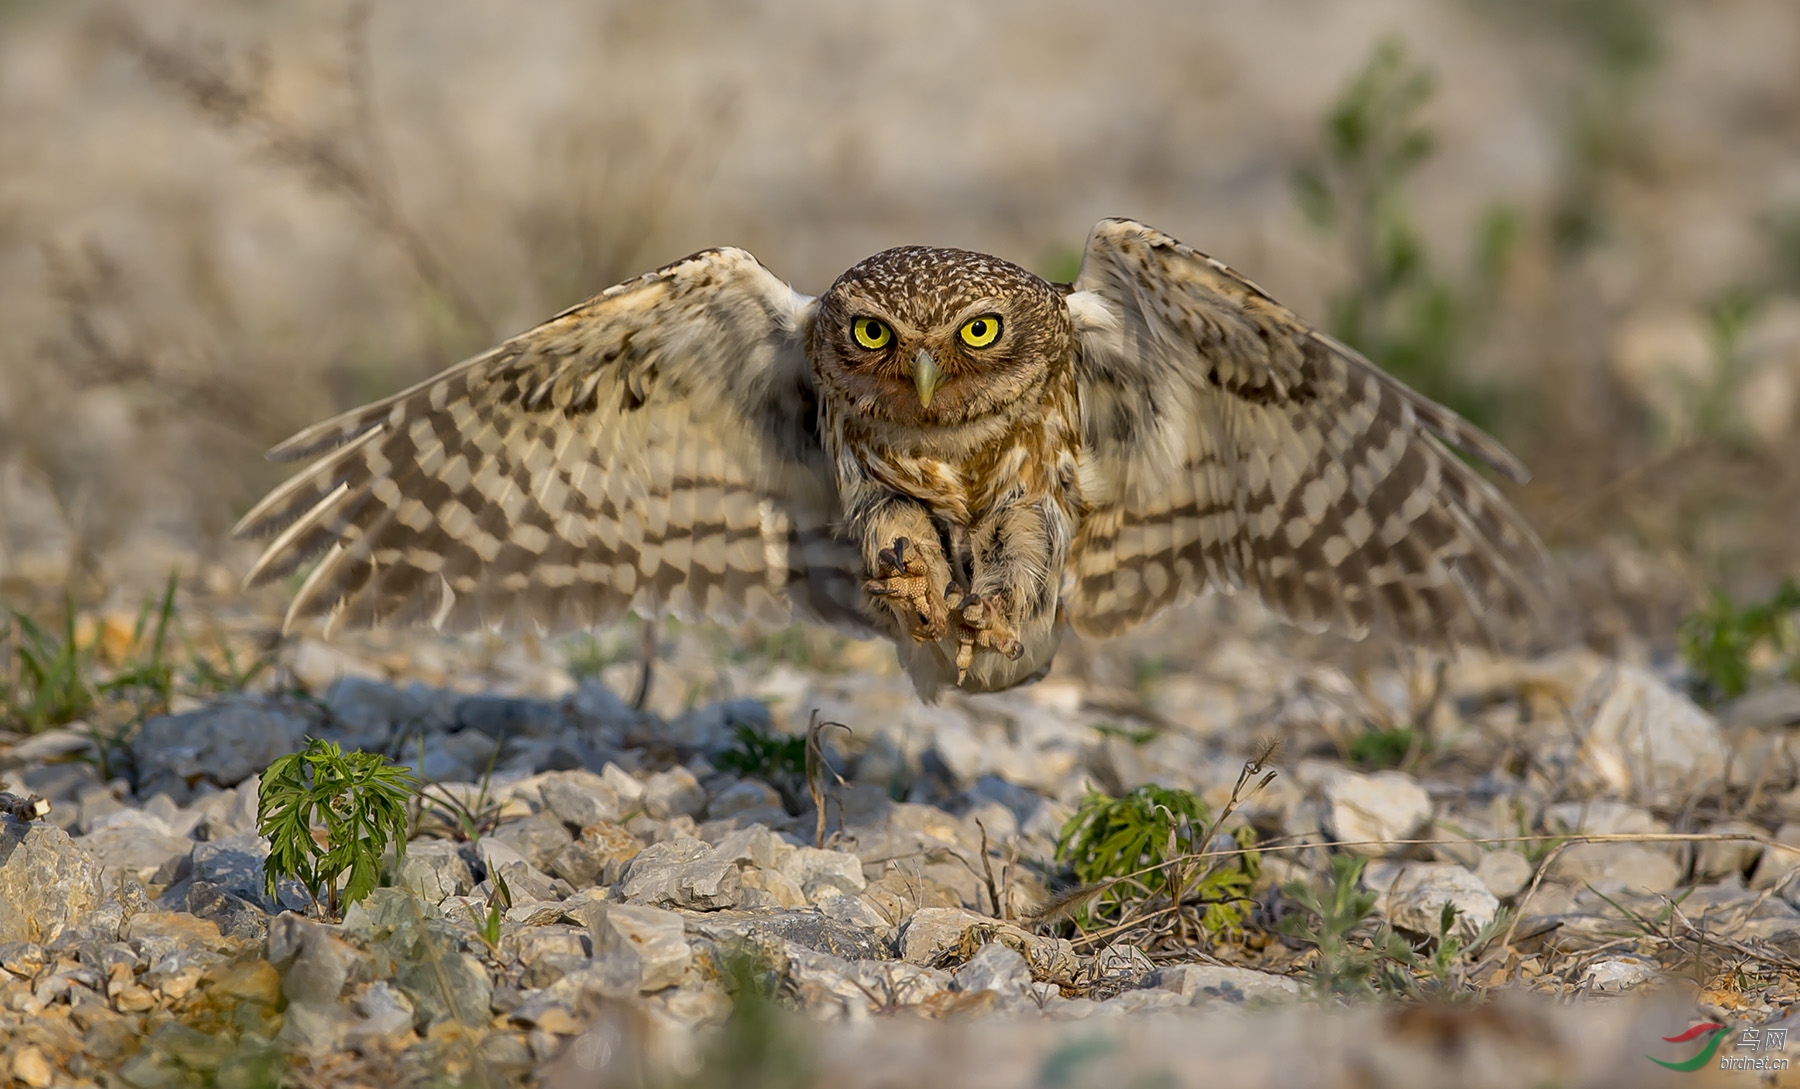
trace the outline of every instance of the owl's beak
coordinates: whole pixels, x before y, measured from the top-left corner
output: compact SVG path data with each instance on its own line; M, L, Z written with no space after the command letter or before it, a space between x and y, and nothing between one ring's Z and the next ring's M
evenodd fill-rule
M929 351L921 348L915 356L913 371L914 382L922 407L928 408L935 390L943 383L945 376Z

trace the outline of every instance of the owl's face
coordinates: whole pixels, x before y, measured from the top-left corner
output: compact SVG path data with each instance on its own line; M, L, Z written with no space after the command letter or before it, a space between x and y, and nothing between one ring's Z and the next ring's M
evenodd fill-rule
M1069 365L1072 333L1066 308L1055 287L1026 270L990 256L961 250L908 246L883 251L851 267L823 294L813 328L812 355L816 376L825 395L860 416L921 429L953 426L993 416L1034 410L1039 398L1033 396L1053 374Z

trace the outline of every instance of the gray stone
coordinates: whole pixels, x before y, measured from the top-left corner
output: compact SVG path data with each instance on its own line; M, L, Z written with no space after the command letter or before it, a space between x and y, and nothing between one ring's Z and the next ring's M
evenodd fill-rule
M759 779L745 779L733 784L712 797L705 807L709 819L717 820L749 813L785 813L780 795L773 787Z
M258 793L261 775L254 775L233 788L228 788L197 803L201 816L193 834L200 840L221 840L237 834L256 831L258 816Z
M625 868L620 885L621 897L627 900L698 910L712 910L736 906L742 898L743 885L737 864L717 856L710 846L696 839L682 837L651 845L635 856Z
M597 885L609 886L618 882L626 864L642 850L644 844L621 826L607 821L582 828L581 834L551 861L550 872L567 881L577 890Z
M550 813L503 822L487 835L511 846L533 866L544 871L550 870L552 861L572 843L573 838L562 821Z
M1476 875L1495 897L1506 899L1522 893L1529 884L1534 872L1532 864L1519 852L1508 848L1482 853L1475 870Z
M745 726L765 735L772 731L773 721L767 705L755 699L734 699L691 709L670 721L662 733L671 744L714 752L733 743L738 727Z
M474 886L473 875L459 845L443 840L423 840L409 844L404 856L397 863L393 879L397 886L411 890L429 903L440 904L449 897L467 895Z
M22 941L44 943L53 940L67 927L86 915L100 903L98 871L94 863L61 829L43 822L22 823L10 817L0 817L0 942Z
M688 932L695 937L718 943L736 943L748 939L759 944L775 943L787 946L809 949L853 961L885 958L891 955L888 941L866 929L847 925L815 911L801 910L727 911L687 917Z
M918 1005L949 989L952 981L948 973L902 962L847 958L802 947L785 948L788 978L793 982L800 1005L816 1016L862 1018L879 1010Z
M608 903L601 907L592 929L594 959L604 964L609 979L629 980L632 991L649 992L680 984L691 959L692 949L686 938L684 918L674 912L640 905Z
M949 951L958 947L964 932L971 926L991 926L995 921L989 917L963 908L922 908L913 913L902 928L900 936L900 958L913 964L932 965Z
M93 857L97 868L108 873L123 873L141 882L150 883L166 864L188 856L196 845L193 840L172 834L160 820L142 816L126 818L124 814L115 814L107 825L74 841L76 846Z
M264 862L269 853L268 842L252 832L243 832L221 839L193 845L193 876L196 881L204 881L220 889L260 904L267 904Z
M644 783L616 763L608 762L600 772L602 780L618 795L621 804L628 810L642 807L645 790Z
M954 975L950 985L951 989L963 992L990 990L1004 997L1023 997L1031 981L1030 969L1023 955L1000 942L991 942L981 947Z
M1195 964L1181 964L1162 967L1146 978L1146 986L1172 992L1195 1004L1220 1002L1241 1005L1249 1001L1291 999L1299 996L1303 989L1298 981L1287 977L1245 968Z
M403 993L381 980L377 980L356 997L354 1006L358 1021L348 1026L344 1034L347 1042L354 1046L411 1033L414 1027L415 1013L412 1003Z
M1796 873L1800 873L1800 822L1791 822L1782 824L1773 837L1777 843L1792 846L1765 847L1750 882L1752 888L1763 889L1790 887Z
M716 841L715 852L721 857L736 862L744 862L763 870L776 869L783 858L797 849L795 845L764 826L753 825L732 830Z
M844 852L807 847L800 847L782 857L776 865L777 870L797 883L809 898L815 897L821 888L830 888L853 893L862 891L867 885L860 860L856 855Z
M1499 901L1474 873L1455 863L1412 862L1402 864L1380 863L1365 870L1363 884L1378 894L1377 909L1396 927L1418 934L1437 936L1440 929L1442 911L1447 903L1456 909L1454 932L1465 942L1494 919L1499 910Z
M332 929L289 912L277 916L270 922L268 959L282 974L282 993L289 1005L334 1008L352 976L367 955L338 936Z
M820 885L811 899L821 914L845 924L890 934L895 928L893 922L877 908L858 894L845 892L833 886Z
M501 947L504 953L516 957L530 971L548 963L554 958L564 958L564 964L588 959L591 946L590 932L592 927L580 928L563 924L553 924L523 927L508 927L503 932ZM548 979L541 979L533 985L541 986L551 981L556 973L551 972Z
M474 696L462 700L456 707L457 722L466 730L476 730L490 738L517 736L535 737L557 732L566 722L560 707L542 700L494 696Z
M205 779L220 787L235 786L278 758L304 748L306 735L317 727L309 715L276 701L251 697L229 697L201 709L178 715L154 716L145 722L132 746L141 795L165 791L180 800L190 796L190 784Z
M582 769L544 774L538 788L546 808L558 819L578 829L600 824L618 822L624 814L619 795L602 776Z
M653 774L645 781L644 809L652 819L665 820L677 816L696 816L706 808L707 795L691 771L682 766Z
M1682 867L1666 852L1641 843L1614 842L1610 843L1578 843L1566 847L1552 862L1551 876L1575 886L1590 885L1604 893L1664 892L1676 888L1682 877Z
M587 725L602 732L620 734L637 726L642 721L643 715L606 686L594 678L585 678L576 691L566 699L565 705Z
M87 759L96 755L93 736L82 723L71 726L52 728L27 737L10 745L0 761L0 767L18 767L64 761L77 756Z
M331 716L319 735L338 742L344 748L371 751L383 751L397 732L423 729L421 708L410 693L384 681L348 674L332 682L323 698Z
M1731 877L1741 877L1754 871L1764 850L1762 845L1751 839L1711 841L1699 844L1696 865L1697 873L1704 879L1714 880ZM1728 821L1706 828L1707 832L1715 834L1731 834L1736 833L1763 838L1768 834L1764 829L1748 821Z
M1583 984L1596 991L1611 992L1629 990L1655 981L1660 975L1659 967L1652 961L1634 956L1615 956L1594 961L1588 965L1582 979Z
M259 905L249 899L201 880L195 880L190 883L185 896L186 910L199 918L207 920L216 925L225 937L259 943L267 937L269 916Z
M1394 770L1367 775L1343 771L1324 788L1326 825L1347 852L1369 856L1381 856L1391 852L1387 842L1415 837L1432 815L1430 796L1411 776Z
M483 838L475 848L489 872L488 884L494 884L494 875L498 875L505 882L514 902L561 900L574 890L570 885L538 870L507 845L489 838Z

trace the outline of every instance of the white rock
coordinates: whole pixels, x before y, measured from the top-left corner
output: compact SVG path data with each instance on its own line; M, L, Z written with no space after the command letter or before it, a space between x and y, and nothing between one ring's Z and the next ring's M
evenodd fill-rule
M674 912L646 906L608 903L601 906L593 925L594 955L597 960L617 961L631 966L629 974L636 980L636 989L648 992L679 984L688 967L692 951L685 937L684 919Z
M1582 983L1595 990L1614 992L1628 990L1654 981L1658 975L1657 967L1653 963L1634 957L1610 957L1589 964L1583 976Z
M979 949L954 975L951 981L951 989L964 992L991 990L1004 997L1023 996L1031 980L1030 971L1024 956L1000 942L990 942Z
M1724 771L1726 748L1716 721L1703 710L1649 671L1622 664L1600 676L1584 695L1576 720L1583 724L1579 757L1582 767L1596 779L1606 793L1661 807L1678 806L1696 790L1720 777Z
M1373 856L1388 854L1385 842L1414 837L1431 817L1430 795L1411 777L1395 770L1367 775L1345 772L1328 782L1324 789L1326 822L1336 839L1343 843L1356 845L1344 847L1352 853Z
M843 852L807 847L801 847L781 858L776 868L795 881L812 898L820 888L829 887L852 893L863 891L866 885L861 862L856 855Z
M692 772L684 767L676 767L653 775L645 782L644 809L652 819L665 820L675 816L695 816L705 809L707 800L705 792Z
M620 892L624 899L698 910L712 910L737 906L742 897L743 883L739 867L732 861L719 857L711 847L697 839L678 837L648 846L627 864L620 883Z
M549 773L541 777L538 789L546 807L559 819L578 828L585 828L607 822L617 822L623 815L624 807L618 794L603 776L582 770Z
M1416 933L1436 936L1439 932L1443 908L1447 902L1456 908L1455 933L1466 942L1495 918L1500 902L1477 876L1464 867L1453 863L1406 863L1371 866L1364 874L1364 884L1378 894L1377 908L1397 927Z
M1755 869L1764 850L1761 844L1749 839L1712 841L1699 844L1696 868L1702 878L1717 879L1742 875ZM1706 831L1713 834L1741 834L1766 838L1767 831L1749 821L1728 821L1708 827Z
M1481 856L1474 873L1495 896L1504 899L1517 895L1527 887L1534 873L1532 864L1519 852L1507 848L1485 853Z
M1224 1002L1239 1004L1255 999L1284 999L1298 996L1303 989L1298 981L1287 977L1245 968L1195 964L1181 964L1163 967L1151 976L1146 985L1174 993L1193 1003Z
M1790 822L1782 825L1774 836L1776 842L1790 846L1765 848L1750 881L1751 888L1766 889L1792 885L1796 873L1800 871L1800 822Z

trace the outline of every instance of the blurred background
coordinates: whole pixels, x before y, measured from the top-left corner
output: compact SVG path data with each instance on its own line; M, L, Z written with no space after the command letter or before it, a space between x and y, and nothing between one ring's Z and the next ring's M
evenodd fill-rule
M283 473L260 453L299 426L423 377L619 280L708 245L741 244L809 294L859 258L896 243L937 243L991 251L1058 279L1072 276L1088 226L1113 213L1141 218L1235 266L1303 314L1501 436L1538 474L1513 495L1569 566L1593 644L1664 635L1713 588L1754 601L1800 570L1800 16L1792 0L1141 0L1101 5L1052 0L730 3L169 0L153 5L0 1L0 598L136 599L174 570L223 592L252 556L226 537L234 518Z

